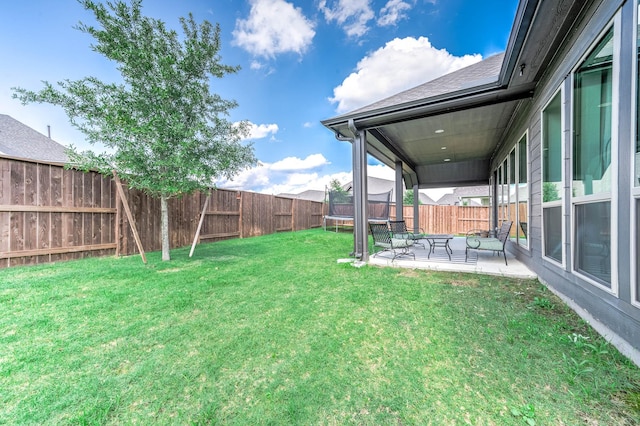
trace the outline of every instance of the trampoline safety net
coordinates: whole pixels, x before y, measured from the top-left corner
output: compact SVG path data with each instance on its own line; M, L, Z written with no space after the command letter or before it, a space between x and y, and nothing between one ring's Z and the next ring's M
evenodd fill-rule
M347 193L336 191L329 191L328 196L329 205L326 219L341 219L345 220L354 218L354 207L353 196L351 193ZM383 193L375 194L368 194L369 220L385 221L389 220L390 209L391 191Z

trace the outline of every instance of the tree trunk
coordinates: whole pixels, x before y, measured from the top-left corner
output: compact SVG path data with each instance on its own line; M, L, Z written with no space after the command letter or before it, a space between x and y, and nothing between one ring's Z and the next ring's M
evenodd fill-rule
M168 204L168 200L165 195L161 195L161 229L162 251L162 261L170 261L169 231Z

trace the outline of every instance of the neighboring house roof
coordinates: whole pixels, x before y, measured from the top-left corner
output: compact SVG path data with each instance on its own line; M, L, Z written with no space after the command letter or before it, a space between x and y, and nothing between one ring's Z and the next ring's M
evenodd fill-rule
M396 199L395 194L395 181L390 180L368 176L368 194L377 194L392 191L391 202L395 203ZM421 204L428 205L433 205L438 204L426 194L419 191L419 199ZM352 191L352 182L350 182L342 186L346 191Z
M279 197L308 200L319 202L325 202L325 191L317 190L308 190L302 192L298 194L294 194L284 193L278 195Z
M390 180L368 176L367 185L368 193L373 194L385 193L386 192L393 191L395 187L395 181ZM349 182L342 187L347 191L351 191L353 188L353 182ZM394 194L392 194L392 201L396 200Z
M490 185L483 185L481 186L460 187L454 188L453 194L461 198L481 198L490 197Z
M67 162L68 158L65 152L65 147L52 139L43 135L35 130L5 114L0 114L0 154L12 157L42 161L59 162Z
M447 193L438 199L437 204L440 205L455 205L459 203L459 198L455 195L452 193Z
M487 199L490 198L490 185L483 185L481 186L460 187L454 188L453 192L443 195L436 203L440 205L460 205L464 203L460 200L467 200L467 205L474 206L479 206L483 205L475 200Z
M419 191L419 199L421 204L426 205L435 205L437 204L431 197L426 194Z

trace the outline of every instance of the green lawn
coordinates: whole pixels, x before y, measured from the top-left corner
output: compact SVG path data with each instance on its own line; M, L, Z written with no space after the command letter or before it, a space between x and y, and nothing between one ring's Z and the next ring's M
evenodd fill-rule
M313 230L200 245L190 260L187 248L172 251L172 262L161 263L159 253L151 253L146 267L138 257L89 259L58 264L0 270L0 424L377 424L584 425L637 424L640 420L640 370L608 344L539 283L485 276L369 267L356 268L335 262L352 250L351 235Z

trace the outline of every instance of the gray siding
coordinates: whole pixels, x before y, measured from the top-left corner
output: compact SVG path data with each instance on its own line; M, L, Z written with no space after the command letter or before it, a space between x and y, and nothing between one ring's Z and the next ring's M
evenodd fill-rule
M530 203L529 208L529 250L510 244L511 250L551 287L576 303L600 322L623 338L636 349L640 351L640 309L632 304L631 287L635 281L631 274L631 244L635 244L635 237L630 234L631 214L631 170L633 158L634 120L630 111L634 110L634 93L624 88L631 87L635 39L627 36L633 32L633 16L635 1L617 1L590 2L583 12L583 17L569 38L563 45L537 87L534 98L530 101L524 101L503 140L500 148L492 160L492 169L495 170L508 154L523 133L528 129ZM623 35L618 74L619 81L618 128L618 190L612 194L612 206L617 205L617 228L612 228L612 232L617 234L617 265L612 266L618 270L618 295L614 295L572 274L571 245L571 172L569 159L571 155L571 72L612 21L613 17L621 7L621 26L615 29ZM542 258L541 151L541 111L562 85L564 90L565 138L565 267Z

